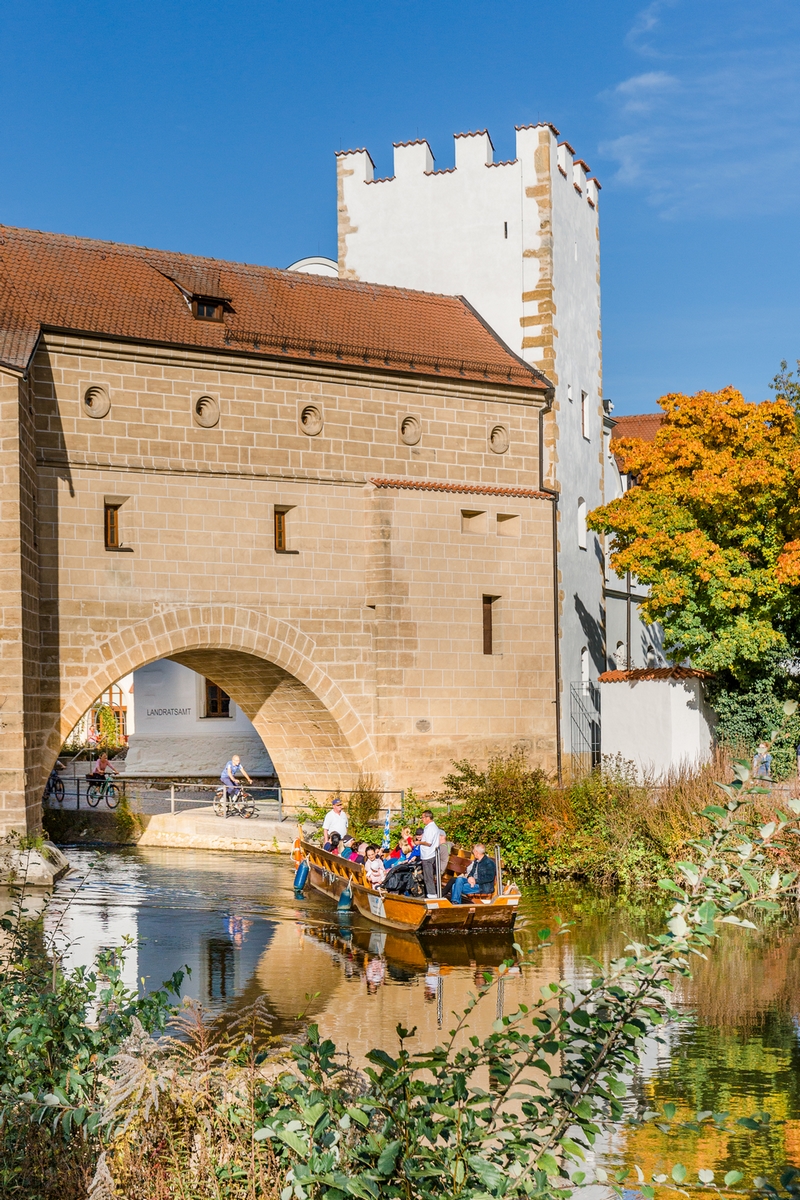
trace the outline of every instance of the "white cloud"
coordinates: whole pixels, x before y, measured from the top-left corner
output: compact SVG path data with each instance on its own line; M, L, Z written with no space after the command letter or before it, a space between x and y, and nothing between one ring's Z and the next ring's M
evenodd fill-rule
M623 111L627 113L638 113L650 111L658 99L666 93L677 90L680 86L680 81L674 76L661 71L636 75L616 85L612 94L620 99Z
M633 73L601 94L609 113L608 134L599 147L601 155L617 166L610 182L645 190L649 201L665 216L768 214L796 207L800 190L800 74L796 68L800 47L800 8L793 11L780 0L774 0L756 21L747 0L731 0L725 7L713 0L705 5L655 2L640 11L627 39L639 57L659 57L670 69Z

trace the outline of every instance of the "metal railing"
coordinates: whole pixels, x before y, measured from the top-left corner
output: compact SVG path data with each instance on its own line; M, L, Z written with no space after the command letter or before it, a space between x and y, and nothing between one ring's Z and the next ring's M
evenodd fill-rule
M113 777L113 781L119 786L125 798L135 800L135 784L144 785L145 790L163 792L169 789L169 812L175 814L176 806L187 805L211 807L221 786L220 781L208 782L208 777L187 778L184 774L178 780L174 773L122 775ZM254 798L258 814L266 816L268 809L276 815L279 822L308 808L309 799L317 795L328 797L341 795L346 805L351 790L340 786L324 788L296 787L287 789L278 784L244 784L245 788ZM379 813L382 817L387 809L403 814L405 790L379 790ZM76 809L81 809L81 787L89 788L89 779L74 775L65 777L65 800L74 800ZM49 807L58 809L59 803L51 796L47 802ZM148 790L148 783L156 785ZM193 792L190 796L179 793Z
M581 681L570 684L571 755L573 776L580 777L587 775L601 762L600 717L600 690L596 684Z

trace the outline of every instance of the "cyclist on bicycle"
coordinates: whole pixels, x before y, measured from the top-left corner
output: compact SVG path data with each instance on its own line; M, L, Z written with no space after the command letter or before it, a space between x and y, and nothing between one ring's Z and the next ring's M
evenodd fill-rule
M241 763L239 755L234 754L226 765L221 774L220 779L226 790L226 796L229 800L241 786L241 784L236 777L240 772L244 777L248 783L252 784L252 780Z
M106 752L103 751L93 767L92 775L105 778L106 772L110 772L116 775L120 773L117 770L111 763Z

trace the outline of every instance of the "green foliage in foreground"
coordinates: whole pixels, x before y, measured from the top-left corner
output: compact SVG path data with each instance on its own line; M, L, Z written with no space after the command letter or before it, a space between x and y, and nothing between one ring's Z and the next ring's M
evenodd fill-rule
M800 743L800 708L797 703L800 692L800 680L786 672L785 663L778 655L765 656L758 671L754 671L743 684L724 671L708 683L708 696L718 718L716 734L722 745L752 756L761 740L770 744L773 759L772 774L774 779L782 781L797 771L797 747Z
M93 1162L90 1148L100 1137L102 1077L136 1020L149 1032L164 1028L180 993L180 972L161 990L140 998L121 983L121 953L111 951L101 956L93 970L61 971L54 943L44 939L41 918L31 920L26 914L27 897L21 886L15 908L0 920L3 941L0 956L0 1127L2 1142L0 1161L0 1195L34 1200L41 1196L63 1196L67 1179L77 1185Z
M605 762L603 769L562 788L555 787L542 770L530 766L523 750L493 757L484 771L465 761L457 762L443 784L457 805L445 821L448 835L465 848L477 841L502 845L505 862L514 874L550 879L580 878L596 883L638 887L655 884L701 829L695 814L713 797L711 776L678 777L654 795L654 790L637 782L630 765L620 761Z
M7 1056L2 1066L5 1085L20 1072L28 1090L9 1092L2 1132L8 1159L6 1195L51 1196L13 1151L31 1129L47 1130L60 1176L60 1200L84 1195L67 1189L71 1155L97 1158L90 1200L159 1200L177 1196L199 1200L278 1200L415 1200L564 1199L591 1175L584 1160L599 1136L624 1122L624 1103L645 1037L657 1037L665 1022L676 1018L670 1000L674 982L689 974L692 955L707 955L724 924L755 928L750 916L777 921L786 900L796 895L798 874L782 866L800 813L800 800L765 825L751 800L758 795L742 765L734 783L723 788L722 802L705 807L702 832L662 887L672 903L664 930L631 945L607 967L595 962L593 976L580 990L562 981L545 984L518 1011L495 1021L491 1034L482 1039L469 1032L474 1009L509 970L525 970L539 955L521 951L486 982L440 1046L417 1048L413 1030L398 1029L398 1047L375 1049L360 1072L312 1027L290 1052L271 1047L255 1008L231 1030L184 1014L177 1019L176 1038L155 1038L164 998L136 1013L108 998L96 1011L96 1028L83 1022L74 1000L69 1011L73 1040L66 1054L55 1050L51 1067L39 1050L30 1062L25 1043L39 1029L36 992L27 992L24 1018L5 1011ZM648 1178L637 1168L636 1188L649 1200L657 1187L730 1190L745 1177L736 1169L717 1182L705 1168L692 1180L684 1164L674 1163L670 1174ZM78 973L55 981L56 996L84 995L87 1006L94 997ZM82 1055L81 1086L70 1094L64 1068L74 1054ZM691 1127L725 1124L724 1113L698 1113ZM758 1138L767 1122L759 1114L738 1123ZM540 947L568 934L562 929L539 931ZM625 1172L608 1181L621 1192ZM11 962L3 986L19 968ZM780 1186L794 1189L792 1172ZM8 1038L20 1021L20 1037Z

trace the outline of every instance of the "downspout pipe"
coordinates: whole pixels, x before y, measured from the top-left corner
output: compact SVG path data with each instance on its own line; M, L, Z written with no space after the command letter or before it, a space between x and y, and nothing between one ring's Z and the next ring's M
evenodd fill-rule
M553 388L546 393L547 405L539 410L539 491L552 496L552 548L553 576L552 581L553 599L554 658L557 759L557 776L559 787L563 784L562 742L562 710L560 640L558 560L558 491L547 486L544 481L544 415L552 411L555 392Z

